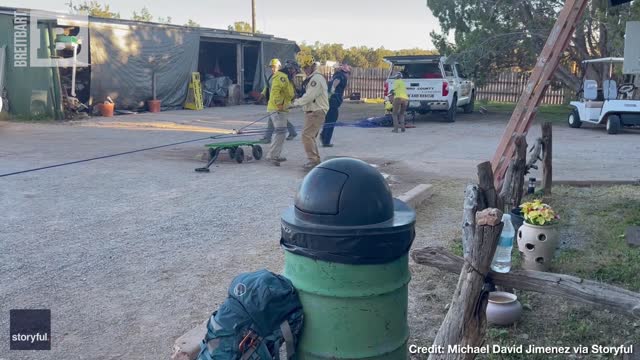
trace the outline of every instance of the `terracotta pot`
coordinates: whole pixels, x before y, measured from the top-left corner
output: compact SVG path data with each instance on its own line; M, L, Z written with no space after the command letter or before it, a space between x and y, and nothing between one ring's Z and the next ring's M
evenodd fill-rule
M105 102L100 106L100 110L103 117L113 117L114 113L115 104L113 103L109 103Z
M523 256L522 268L529 270L544 271L548 271L549 268L559 242L558 239L557 228L555 225L547 226L541 226L529 224L525 222L518 230L517 235L518 248Z
M522 312L522 307L518 300L516 295L506 292L501 292L498 291L489 293L489 298L486 310L487 321L492 324L505 326L510 325L519 320Z
M147 104L148 106L149 112L154 113L160 112L161 110L161 100L148 100Z

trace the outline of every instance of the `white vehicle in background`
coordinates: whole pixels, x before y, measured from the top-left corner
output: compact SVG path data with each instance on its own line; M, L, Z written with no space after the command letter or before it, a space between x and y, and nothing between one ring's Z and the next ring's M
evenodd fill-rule
M569 104L574 108L568 117L568 125L573 128L578 128L585 122L600 125L606 125L607 134L617 134L625 126L640 125L640 98L635 84L633 75L622 75L621 79L625 82L619 85L613 78L615 64L623 64L624 58L601 58L582 61L585 66L582 88L578 93L580 101L573 101ZM608 65L608 73L601 85L595 80L585 78L587 74L592 74L588 71L590 66L605 66Z
M393 83L398 74L402 74L402 80L405 82L409 98L409 102L407 111L422 114L430 112L440 112L445 114L448 122L454 122L458 107L462 107L464 113L472 113L474 109L475 97L475 86L473 82L467 79L458 63L454 62L447 62L447 58L437 55L420 55L416 56L399 56L385 57L384 61L390 64L391 69L384 85L385 98L393 88Z

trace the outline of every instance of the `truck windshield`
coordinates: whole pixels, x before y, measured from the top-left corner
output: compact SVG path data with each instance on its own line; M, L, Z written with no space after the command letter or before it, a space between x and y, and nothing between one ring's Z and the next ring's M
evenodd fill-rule
M395 65L393 67L392 75L398 72L402 72L403 78L411 78L440 79L442 78L442 74L438 63L417 63L413 64Z

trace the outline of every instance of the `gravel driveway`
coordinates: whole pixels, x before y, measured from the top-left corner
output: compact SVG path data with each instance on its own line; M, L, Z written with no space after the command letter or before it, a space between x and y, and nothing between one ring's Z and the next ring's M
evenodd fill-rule
M52 314L53 350L45 352L8 352L8 340L0 341L0 359L166 359L174 339L204 319L224 300L227 285L236 273L264 268L280 272L283 258L279 245L279 213L291 204L304 173L300 166L305 162L299 137L284 144L287 161L278 169L261 160L240 164L221 162L207 175L192 171L203 164L194 158L202 153L204 141L13 176L0 178L0 205L2 220L0 243L0 337L7 340L9 308L51 308ZM206 109L202 112L181 111L126 116L63 124L0 123L0 174L206 136L203 132L237 128L264 114L263 106ZM477 115L461 115L455 125L422 119L405 134L393 134L386 128L343 127L336 129L334 149L321 149L322 156L353 156L368 160L390 174L396 195L418 183L451 182L443 191L460 191L466 180L474 177L476 164L491 157L505 123L505 118ZM640 169L629 165L640 161L638 134L626 133L610 137L601 129L571 129L557 125L554 129L554 171L557 179L627 180L640 178ZM447 223L419 224L419 243L455 230L456 218ZM378 113L379 106L344 104L342 119L356 119ZM299 111L292 118L297 126L303 123Z

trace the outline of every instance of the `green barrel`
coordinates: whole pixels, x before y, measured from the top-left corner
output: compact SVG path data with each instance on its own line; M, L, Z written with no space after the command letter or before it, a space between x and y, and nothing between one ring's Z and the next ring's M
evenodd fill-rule
M408 264L408 251L415 235L415 212L402 202L393 198L386 182L379 172L364 162L348 158L339 158L322 163L307 175L297 195L295 205L286 210L282 217L282 234L281 243L285 251L284 275L291 280L298 291L304 312L304 327L298 350L298 359L408 359L407 342L409 335L407 319L409 271Z

